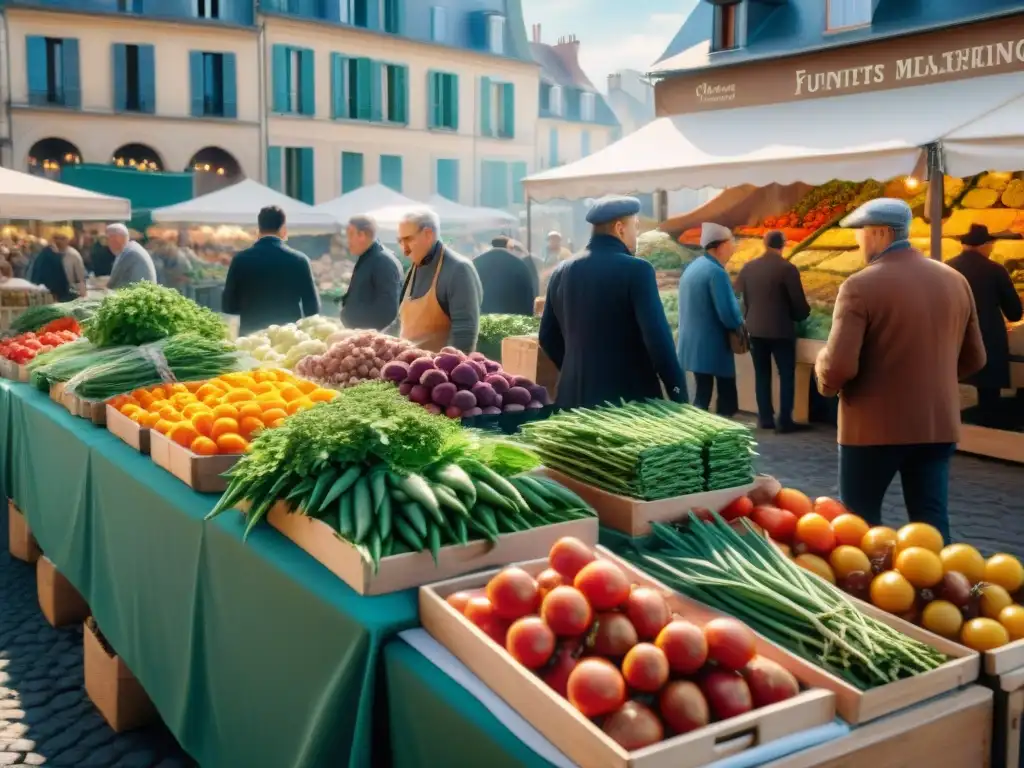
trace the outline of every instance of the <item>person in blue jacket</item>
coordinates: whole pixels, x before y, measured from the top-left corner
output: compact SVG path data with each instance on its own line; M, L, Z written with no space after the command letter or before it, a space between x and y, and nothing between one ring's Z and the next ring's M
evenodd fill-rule
M685 379L675 352L672 337L659 295L655 273L650 263L634 257L639 229L640 202L636 198L613 196L596 201L586 216L594 231L585 252L558 265L550 278L539 333L540 345L560 372L556 402L559 408L590 407L608 402L631 401L666 397L682 403L687 400Z
M705 252L688 266L681 277L679 289L679 359L683 370L694 373L696 387L693 404L705 410L709 409L715 385L718 390L716 413L731 418L738 409L735 361L728 334L742 327L743 317L728 274L724 266L735 251L731 230L717 224L706 223L702 226L701 245Z

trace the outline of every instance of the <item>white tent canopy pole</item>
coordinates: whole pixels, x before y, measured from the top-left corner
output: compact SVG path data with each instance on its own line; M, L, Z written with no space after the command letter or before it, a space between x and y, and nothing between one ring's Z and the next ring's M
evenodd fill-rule
M128 199L104 195L41 177L5 168L0 168L0 219L51 221L78 220L83 221L126 221L131 218L131 205Z

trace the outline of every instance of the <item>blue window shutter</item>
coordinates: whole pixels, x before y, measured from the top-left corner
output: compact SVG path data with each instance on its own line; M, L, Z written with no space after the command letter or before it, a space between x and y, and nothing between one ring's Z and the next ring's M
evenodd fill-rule
M445 8L441 6L435 6L431 8L431 40L438 42L446 42L446 23Z
M310 49L303 49L300 53L300 114L312 116L316 114L315 89L315 72L314 51Z
M381 12L383 10L381 0L356 0L357 6L361 3L365 4L366 22L366 28L373 30L383 30L384 26L384 19Z
M500 135L505 138L514 138L515 134L515 96L514 85L510 83L502 84L502 120L503 124L499 129Z
M491 124L491 114L492 84L490 78L482 77L480 83L480 132L482 136L489 136L493 134L493 127Z
M549 140L549 162L551 167L555 167L559 164L558 155L559 151L558 140L558 129L553 127L550 129Z
M139 106L140 111L146 113L154 113L156 104L155 83L155 49L153 45L141 43L138 47L138 64Z
M46 39L41 36L27 36L26 41L26 68L28 83L29 103L38 105L48 103L48 70L46 46Z
M404 29L404 7L406 0L384 0L386 7L386 15L385 20L386 26L385 31L394 34L402 34Z
M315 204L314 167L314 152L313 148L308 147L299 149L300 173L300 200L310 205Z
M439 80L439 74L434 72L429 72L427 76L428 78L428 113L429 117L428 122L428 127L439 127L441 123L440 94L441 90Z
M347 90L346 85L347 59L338 53L331 53L331 119L347 117Z
M408 123L408 68L405 66L398 66L394 68L395 75L393 84L395 92L391 98L394 98L396 107L394 117L394 122L404 123Z
M368 58L357 58L356 63L356 85L357 111L356 118L362 120L372 120L373 104L372 87L373 77L372 72L374 63Z
M269 146L267 150L267 186L277 191L282 191L282 148L278 146Z
M359 188L363 186L363 175L364 171L363 162L363 157L362 153L342 152L342 193L344 194Z
M370 83L369 89L370 97L370 120L380 122L383 118L383 111L382 98L383 94L382 81L382 77L384 65L379 62L373 61L369 61Z
M203 54L201 51L190 51L189 57L190 71L191 105L191 112L192 116L203 116L204 112L204 77Z
M459 198L459 161L456 159L438 159L436 166L436 173L435 188L436 193L447 199L458 202Z
M590 154L590 132L587 130L583 130L581 134L581 154L584 158Z
M488 207L498 207L498 192L497 185L496 162L485 160L481 164L481 185L480 201L481 205Z
M289 47L275 43L272 49L272 84L273 90L272 111L279 113L289 113L289 95L290 89L288 79L288 68Z
M222 53L222 72L223 114L224 118L237 118L237 74L236 55L232 53Z
M115 43L112 47L113 98L113 107L115 111L125 110L127 105L127 70L126 63L127 57L125 44Z
M527 175L527 162L511 162L510 167L512 191L512 203L520 204L524 202L523 186L522 181Z
M380 180L382 184L398 192L402 192L403 180L403 157L394 155L380 155Z
M452 74L447 76L450 91L449 96L449 107L448 107L450 118L448 126L454 130L458 130L459 124L459 82L458 75Z
M64 38L61 43L63 78L62 84L64 95L63 105L76 108L81 106L81 91L79 67L79 41L75 38Z
M497 161L493 163L495 195L495 202L494 207L503 208L509 204L509 192L510 186L509 182L508 165L504 162Z

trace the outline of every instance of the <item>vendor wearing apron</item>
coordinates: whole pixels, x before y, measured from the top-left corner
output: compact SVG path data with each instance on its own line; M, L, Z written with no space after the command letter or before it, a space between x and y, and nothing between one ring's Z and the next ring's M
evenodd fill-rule
M467 354L475 350L478 335L482 289L479 278L471 261L451 250L439 240L440 223L437 214L428 208L407 213L399 225L398 240L405 254L414 264L405 278L398 318L401 337L424 349L435 352L446 346L452 346Z

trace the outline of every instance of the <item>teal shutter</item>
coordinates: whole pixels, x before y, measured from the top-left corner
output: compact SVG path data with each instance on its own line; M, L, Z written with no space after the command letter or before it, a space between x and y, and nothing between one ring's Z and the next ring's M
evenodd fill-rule
M314 116L316 112L315 91L315 68L314 51L310 49L302 49L299 56L300 62L300 95L299 114Z
M269 146L267 150L267 186L277 191L282 191L282 148L278 146Z
M191 103L191 112L192 116L199 117L204 115L204 78L203 55L202 51L190 51L189 57L190 75Z
M492 207L503 208L509 205L509 192L510 186L509 182L508 165L504 162L497 161L493 163L494 184L494 203Z
M371 120L373 113L373 98L372 94L373 74L373 62L366 58L357 58L356 63L356 118L362 120ZM376 100L379 102L379 95Z
M458 130L459 124L459 89L458 76L454 74L446 75L447 89L447 119L446 126L454 130Z
M590 146L590 132L587 130L583 130L581 134L581 154L584 158L589 155L591 151Z
M385 16L383 26L385 31L394 34L401 35L404 28L404 4L406 0L384 0L385 10L384 9Z
M488 207L494 207L494 177L492 165L492 161L485 160L481 162L480 171L480 205Z
M112 45L113 98L113 107L115 111L121 111L127 109L127 48L125 44L116 43Z
M480 134L483 136L492 136L494 127L491 125L492 97L492 84L490 79L486 77L482 77L480 83Z
M510 167L512 191L512 202L516 204L524 203L523 180L527 175L527 162L511 162Z
M288 63L289 50L287 46L275 44L272 49L272 86L273 90L272 111L279 113L289 113L289 95L290 89L288 79Z
M363 178L364 170L363 157L362 153L342 152L342 194L350 192L363 186Z
M79 41L75 38L64 38L61 43L63 78L62 84L64 97L63 106L78 108L81 104L81 91L79 65Z
M428 72L428 126L432 128L441 127L440 91L439 74L434 72Z
M436 179L435 181L436 193L447 199L458 202L459 198L459 161L456 159L438 159L436 166Z
M499 129L499 135L505 138L514 138L515 134L515 94L514 85L510 83L502 84L502 111L501 115L502 121L502 125Z
M46 38L40 36L27 36L26 41L26 68L28 83L29 103L36 105L46 104L48 100L48 71Z
M348 117L346 80L347 68L347 59L339 53L331 53L331 118L335 119Z
M236 55L232 53L222 53L222 88L223 118L237 118L237 74Z
M383 121L383 110L386 105L382 104L383 91L382 82L382 72L385 66L379 62L373 61L369 61L370 83L369 89L370 95L370 120L377 122ZM389 99L392 97L389 92Z
M403 180L403 157L394 155L380 155L380 179L381 183L397 192L402 192Z
M138 77L139 99L139 111L146 113L154 113L156 105L155 84L155 49L153 45L141 43L138 47Z
M405 66L396 66L393 68L394 74L394 93L393 97L394 101L395 109L393 117L394 122L406 124L408 121L408 68Z
M559 164L558 155L559 151L558 140L558 133L557 128L551 127L549 135L549 158L550 166L554 167Z
M299 199L304 202L312 206L315 202L314 171L314 152L313 148L307 147L298 150L300 166L300 192Z

